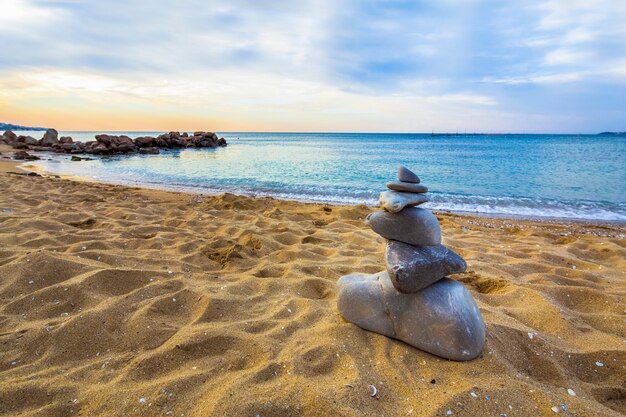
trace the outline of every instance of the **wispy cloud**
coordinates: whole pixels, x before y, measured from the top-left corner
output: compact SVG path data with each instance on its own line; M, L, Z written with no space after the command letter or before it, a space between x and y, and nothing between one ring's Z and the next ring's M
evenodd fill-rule
M626 110L612 108L626 90L626 3L616 0L581 1L549 0L523 4L484 0L439 2L388 0L380 2L349 0L304 0L299 2L238 0L229 1L119 0L88 2L69 0L4 0L0 17L0 110L11 115L28 106L59 106L72 101L81 103L92 112L104 108L102 97L131 113L134 105L147 125L166 112L181 115L181 107L198 122L203 118L241 120L241 125L265 127L253 112L272 112L304 122L301 129L338 130L362 130L362 125L375 130L445 130L452 123L480 124L478 130L498 129L503 121L522 130L536 130L531 121L548 130L618 128ZM537 122L539 112L555 123ZM614 115L607 125L606 111ZM458 114L473 115L468 121ZM563 127L562 120L576 124ZM272 113L272 123L281 122ZM338 114L351 115L340 121ZM413 106L401 112L401 106Z

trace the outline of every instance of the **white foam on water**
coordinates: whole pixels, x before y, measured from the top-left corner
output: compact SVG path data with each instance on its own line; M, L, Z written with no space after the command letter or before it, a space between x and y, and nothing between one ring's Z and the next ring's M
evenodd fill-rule
M221 185L206 185L201 178L185 178L188 182L161 180L150 172L122 171L114 171L97 160L93 162L69 162L67 155L47 155L52 159L28 163L53 173L88 176L100 181L110 183L208 194L231 193L259 197L270 197L308 202L350 205L355 204L378 205L378 195L381 190L368 189L366 184L360 187L338 186L324 184L319 186L303 185L299 186L268 182L238 181L226 178ZM432 200L422 206L432 210L516 217L569 219L626 223L626 203L618 203L578 200L562 201L553 199L507 196L487 196L432 192L428 194Z

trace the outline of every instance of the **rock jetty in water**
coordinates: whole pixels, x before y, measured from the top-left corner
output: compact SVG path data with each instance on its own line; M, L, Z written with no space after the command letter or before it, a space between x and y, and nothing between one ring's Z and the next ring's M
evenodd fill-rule
M146 136L133 139L127 136L118 136L102 134L96 135L94 141L83 142L75 141L70 137L58 137L58 132L54 129L48 129L40 140L29 136L17 135L11 131L6 131L0 138L0 143L6 143L15 149L73 154L111 155L118 154L159 154L160 149L205 148L213 148L227 146L225 138L218 138L215 133L199 131L191 135L187 133L173 132L165 133L155 137Z
M338 309L344 319L364 329L397 339L425 351L444 358L461 361L474 359L480 354L485 342L485 326L477 304L467 289L461 284L447 277L447 275L465 272L466 264L462 257L441 244L441 230L438 220L430 211L416 206L428 201L427 188L420 184L420 178L406 167L399 167L398 172L398 181L386 184L391 191L381 192L381 207L386 211L371 213L365 221L375 232L388 240L385 255L387 270L374 275L364 274L354 274L341 277L338 281Z

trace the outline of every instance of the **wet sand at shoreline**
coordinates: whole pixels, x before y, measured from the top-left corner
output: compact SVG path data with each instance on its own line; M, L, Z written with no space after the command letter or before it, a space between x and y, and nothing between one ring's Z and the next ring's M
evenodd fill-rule
M8 146L9 145L0 144L0 172L26 172L18 166L24 161L18 161L12 160L12 156L15 151L12 147Z
M345 322L337 313L335 281L345 273L383 271L384 241L362 222L372 208L361 206L334 206L230 195L204 196L40 177L27 177L0 173L0 342L0 414L34 416L98 415L153 416L259 415L434 416L544 416L559 415L610 416L626 412L626 226L558 221L542 222L438 213L445 244L467 259L468 271L453 277L465 284L477 301L487 325L487 343L479 359L465 363L447 361ZM370 384L379 392L372 398Z

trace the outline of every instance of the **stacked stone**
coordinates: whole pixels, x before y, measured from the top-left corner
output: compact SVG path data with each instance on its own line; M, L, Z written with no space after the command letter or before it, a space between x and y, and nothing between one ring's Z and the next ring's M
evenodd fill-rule
M365 329L398 339L426 351L445 358L456 360L471 360L480 354L485 340L485 327L480 313L474 299L463 285L445 276L464 272L467 264L459 255L441 244L441 230L437 218L429 211L417 206L429 201L426 187L420 183L419 177L403 166L398 170L398 181L386 184L389 190L380 194L380 204L384 211L371 213L365 221L376 233L387 239L385 258L387 270L375 275L354 274L339 278L338 308L345 319Z

